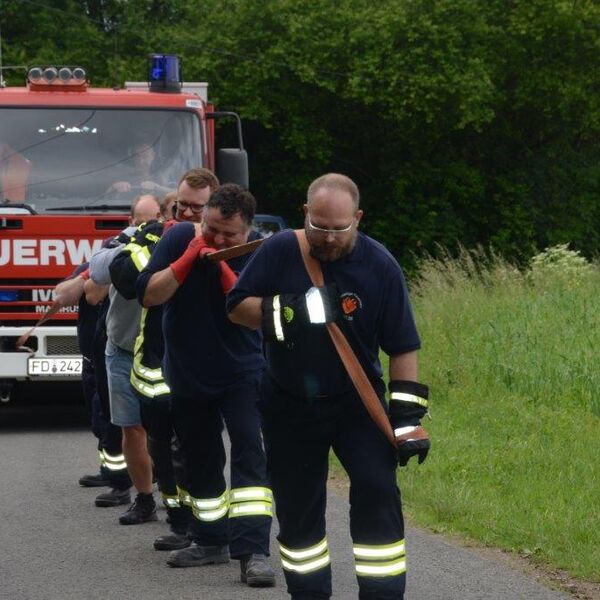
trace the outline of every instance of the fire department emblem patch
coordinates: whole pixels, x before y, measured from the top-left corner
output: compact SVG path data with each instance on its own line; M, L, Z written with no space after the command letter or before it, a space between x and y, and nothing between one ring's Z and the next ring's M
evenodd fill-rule
M349 320L353 320L353 315L357 309L362 308L362 302L358 296L354 293L350 292L346 292L341 295L341 304L342 314L345 319Z

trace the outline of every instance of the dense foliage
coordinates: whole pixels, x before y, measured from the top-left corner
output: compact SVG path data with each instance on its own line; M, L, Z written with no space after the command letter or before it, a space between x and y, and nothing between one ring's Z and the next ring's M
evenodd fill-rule
M596 142L600 127L600 5L592 0L339 0L266 0L260 3L234 0L56 0L50 4L31 0L2 0L1 10L3 64L80 63L89 69L95 86L145 77L145 55L151 51L175 52L183 56L185 80L209 80L213 98L220 108L237 109L245 120L246 143L251 154L251 184L263 211L284 214L294 226L302 220L299 210L309 180L330 169L350 174L362 189L366 231L385 242L404 261L440 242L444 246L490 244L505 255L519 259L530 256L535 248L567 242L588 256L596 252L600 234L600 151ZM6 71L7 80L22 79L22 72Z

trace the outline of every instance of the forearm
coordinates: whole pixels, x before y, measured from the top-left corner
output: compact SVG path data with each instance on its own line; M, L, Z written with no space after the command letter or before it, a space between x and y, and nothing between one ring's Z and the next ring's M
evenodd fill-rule
M389 380L392 381L396 380L417 381L418 372L417 363L417 352L415 351L394 355L389 357Z
M235 324L242 325L254 330L260 329L262 320L262 307L261 309L262 298L258 297L247 297L236 306L228 315L230 320Z
M59 283L55 289L55 301L64 307L74 305L78 303L83 293L85 280L79 275L71 279Z
M144 293L143 302L143 306L148 307L159 305L168 301L176 292L180 285L173 273L170 267L164 269L153 274L150 279Z
M108 292L110 286L97 284L97 283L90 279L84 282L84 291L86 296L86 300L88 304L92 305L96 305L100 303L106 296Z

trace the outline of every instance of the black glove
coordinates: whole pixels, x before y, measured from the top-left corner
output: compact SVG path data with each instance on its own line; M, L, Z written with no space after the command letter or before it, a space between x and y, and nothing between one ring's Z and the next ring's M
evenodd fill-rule
M336 320L339 314L339 293L335 284L329 284L323 287L312 287L304 294L281 294L263 298L262 305L262 328L266 339L270 341L283 342L289 342L297 338L305 327L325 324Z
M390 420L398 445L397 453L400 466L406 466L410 457L418 455L419 465L425 460L429 451L431 444L427 433L420 424L420 420L428 412L428 389L426 385L411 381L397 380L392 380L389 384L390 400L389 404Z

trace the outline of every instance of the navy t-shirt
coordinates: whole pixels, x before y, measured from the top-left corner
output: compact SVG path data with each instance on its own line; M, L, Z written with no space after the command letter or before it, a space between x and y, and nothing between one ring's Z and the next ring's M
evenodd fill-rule
M246 376L258 376L264 367L264 358L262 352L262 338L260 333L231 323L225 313L225 298L219 280L220 271L217 265L199 260L194 266L184 282L164 306L163 319L163 332L165 343L163 370L166 381L174 394L188 397L197 394L218 392ZM195 234L194 224L185 222L174 225L158 242L146 268L139 276L136 286L139 300L143 299L145 289L152 274L164 269L183 254ZM247 255L228 261L229 266L236 272L240 271L248 259ZM252 233L249 240L258 239L259 235Z
M340 294L341 316L338 321L367 374L374 383L381 379L382 371L378 355L380 348L390 356L419 349L420 345L403 273L393 256L380 243L359 232L356 243L351 253L333 262L321 262L325 283L336 283ZM269 375L284 389L290 393L305 398L334 395L348 391L352 385L325 327L312 325L305 328L302 335L292 343L268 342L266 350ZM251 296L265 297L281 293L305 293L312 285L301 255L294 231L284 231L269 238L253 255L227 299L227 310L231 310L244 299Z

